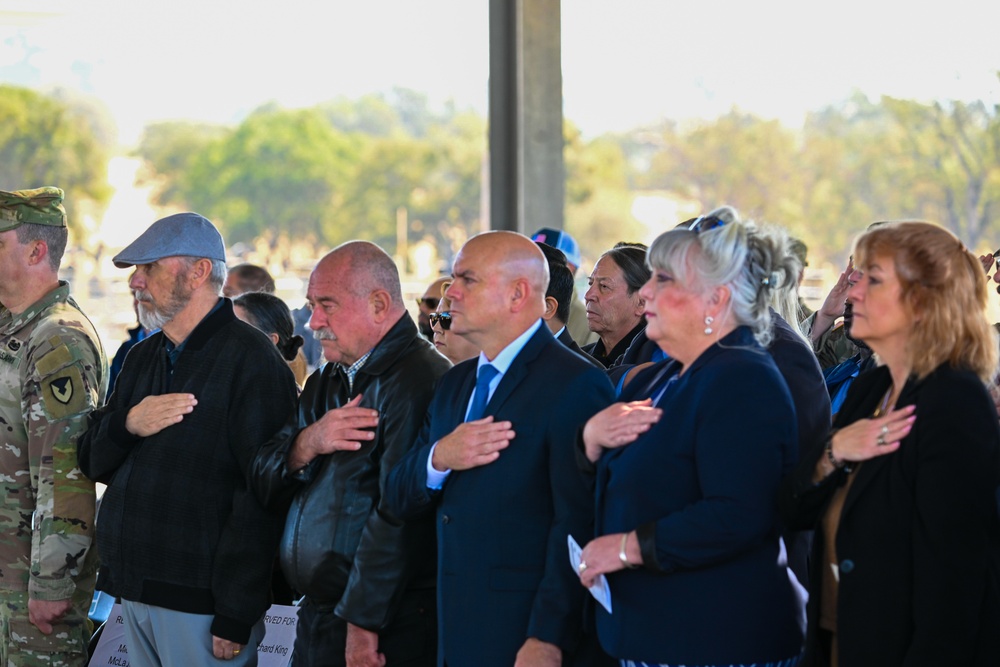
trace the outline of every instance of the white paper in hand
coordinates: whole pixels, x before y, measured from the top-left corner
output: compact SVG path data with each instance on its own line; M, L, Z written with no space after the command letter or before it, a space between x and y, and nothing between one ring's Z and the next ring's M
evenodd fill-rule
M595 599L605 608L608 613L612 612L610 589L606 577L602 574L597 577L592 585L588 589ZM568 543L570 564L575 573L579 574L579 568L581 561L582 549L572 536L568 534Z

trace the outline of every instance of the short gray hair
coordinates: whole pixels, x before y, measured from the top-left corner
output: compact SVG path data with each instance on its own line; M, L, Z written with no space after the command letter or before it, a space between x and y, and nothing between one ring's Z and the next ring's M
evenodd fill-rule
M760 344L766 347L772 339L772 328L769 308L772 290L783 288L787 282L796 280L797 273L790 273L784 262L786 255L775 239L759 232L753 222L741 221L736 210L727 205L712 211L702 218L716 217L725 224L699 232L681 228L662 233L652 244L647 255L647 261L651 268L668 272L685 285L697 285L705 290L720 286L728 287L731 295L729 307L737 324L749 326Z
M214 287L216 292L221 294L223 288L228 274L228 269L225 261L215 259L203 258L188 256L179 256L184 262L185 268L190 269L194 263L202 259L206 259L211 262L211 271L207 282Z
M16 237L19 244L23 245L40 240L46 242L49 266L52 270L58 272L68 239L68 231L66 227L59 227L47 225L28 223L24 223L16 228Z
M213 259L211 260L212 266L209 278L209 282L216 290L220 294L224 286L228 273L228 269L225 261L221 260Z

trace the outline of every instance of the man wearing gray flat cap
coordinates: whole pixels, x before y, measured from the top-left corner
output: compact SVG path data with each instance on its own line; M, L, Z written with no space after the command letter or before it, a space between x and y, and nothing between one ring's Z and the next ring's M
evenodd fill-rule
M99 405L107 379L107 362L95 328L70 296L69 285L57 277L68 236L62 191L54 187L0 193L0 477L3 481L0 512L0 664L24 667L81 667L87 663L87 646L92 630L87 614L93 594L98 557L94 547L95 484L81 475L77 465L76 438L86 427L87 414Z
M235 317L231 300L219 296L227 274L223 239L214 225L203 216L188 211L161 219L112 259L118 268L134 267L129 283L137 302L140 324L159 331L130 349L107 406L94 413L78 447L81 469L89 478L107 484L97 529L97 543L103 559L97 588L121 598L130 663L145 666L218 664L217 658L238 665L257 665L257 645L263 637L271 572L284 520L284 508L264 509L247 488L247 470L258 449L280 429L295 404L296 389L291 372L268 337Z

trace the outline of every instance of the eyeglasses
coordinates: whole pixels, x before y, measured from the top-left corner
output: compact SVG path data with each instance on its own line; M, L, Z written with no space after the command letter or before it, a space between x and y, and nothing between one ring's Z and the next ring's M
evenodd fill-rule
M416 299L418 306L423 305L430 309L436 309L441 299L432 297L421 297Z
M689 230L699 233L716 229L727 224L727 221L715 216L700 216L690 225Z
M440 313L431 313L429 316L429 320L432 328L440 323L442 330L447 331L449 330L452 322L452 316L450 312L445 311Z

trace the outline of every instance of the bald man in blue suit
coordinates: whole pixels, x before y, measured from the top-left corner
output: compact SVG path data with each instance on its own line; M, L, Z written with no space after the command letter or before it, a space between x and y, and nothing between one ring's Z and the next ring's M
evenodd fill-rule
M582 544L593 534L594 497L575 464L576 434L590 416L613 402L613 390L606 374L560 344L542 323L548 271L544 255L527 237L510 232L488 232L472 238L457 255L447 296L451 299L452 332L467 338L482 350L480 356L457 365L442 377L417 445L390 473L385 497L386 509L404 519L437 510L439 663L448 667L555 667L576 663L580 648L585 592L568 560L567 535Z

